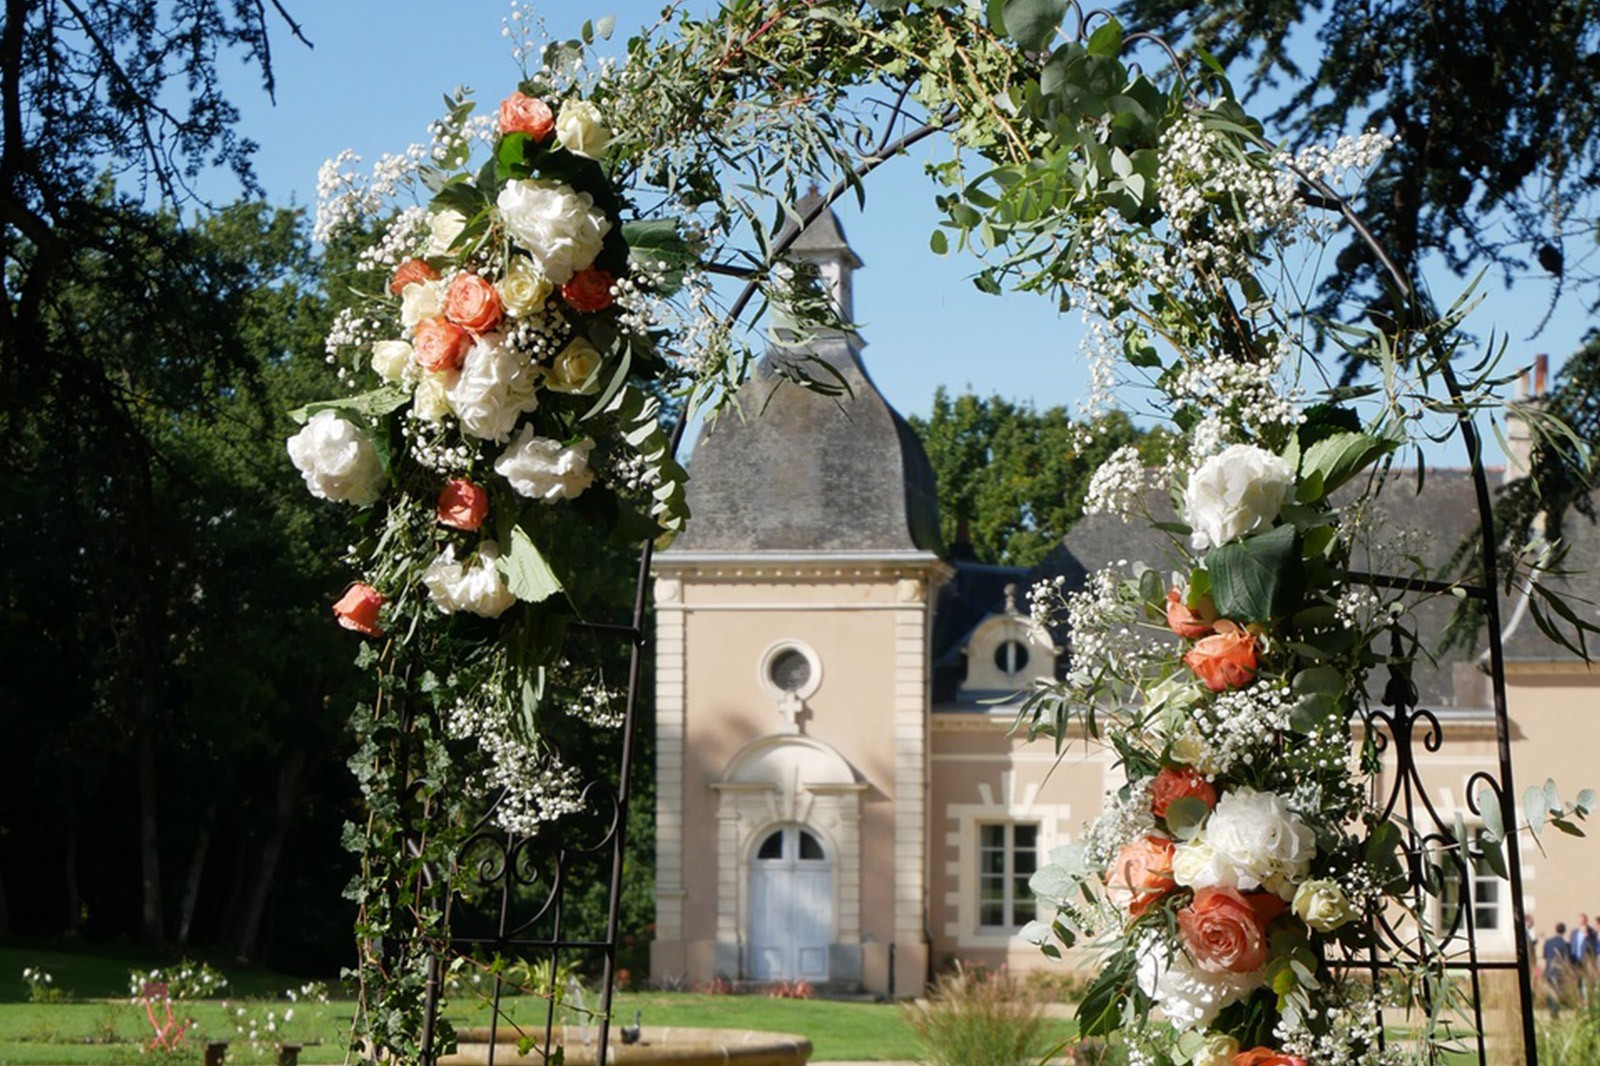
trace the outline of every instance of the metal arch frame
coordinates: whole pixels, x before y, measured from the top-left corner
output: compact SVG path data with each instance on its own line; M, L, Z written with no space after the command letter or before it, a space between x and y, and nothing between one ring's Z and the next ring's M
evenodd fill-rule
M538 884L538 869L523 871L545 839L502 836L487 828L487 817L458 854L454 872L475 865L481 885L499 888L499 922L494 936L451 937L449 947L546 952L553 975L564 952L598 952L603 966L595 1048L597 1066L607 1064L640 677L648 640L644 621L655 544L646 541L641 548L630 620L625 624L577 623L568 628L572 634L624 642L629 648L628 682L617 781L589 781L581 794L609 809L606 832L586 848L555 840L553 873L544 903L525 921L512 925L513 889ZM1478 602L1485 614L1499 774L1479 770L1468 782L1468 808L1479 814L1476 785L1489 787L1506 827L1516 826L1516 816L1491 497L1478 434L1449 361L1440 363L1440 375L1457 410L1458 432L1468 452L1478 516L1482 584L1448 584L1380 575L1348 574L1350 581L1405 592L1456 592ZM1438 751L1444 729L1434 712L1419 708L1408 680L1396 671L1385 690L1386 711L1369 707L1363 721L1382 751L1394 746L1397 776L1387 796L1380 795L1375 777L1373 802L1388 813L1405 805L1408 892L1421 902L1431 854L1444 853L1464 888L1471 883L1467 841L1458 840L1428 799L1413 750L1419 736L1425 751ZM1464 972L1470 977L1479 1066L1487 1066L1480 979L1485 971L1514 969L1517 974L1525 1062L1537 1064L1529 945L1522 931L1526 916L1517 833L1505 837L1516 960L1511 963L1479 959L1470 895L1459 905L1446 940L1465 926L1467 962L1439 961L1446 972ZM767 260L769 268L788 251L802 230L867 175L914 144L954 124L960 114L952 108L896 138L893 133L904 121L909 85L900 88L876 143L862 129L856 136L859 161L772 243ZM609 895L604 936L596 941L562 937L566 864L573 855L599 855L610 849ZM1340 214L1383 265L1410 316L1415 305L1415 289L1342 195L1316 178L1297 172L1305 185L1307 203ZM432 1066L441 980L438 952L429 953L422 1036L423 1064ZM758 277L713 264L707 269L748 278L725 320L736 322L759 290ZM1382 914L1368 915L1394 952L1420 958ZM493 1066L505 983L495 974L488 1063ZM1395 968L1394 955L1382 956L1376 941L1362 964L1376 984L1384 970ZM1107 11L1084 9L1071 0L1080 41ZM550 1049L558 997L552 995L545 1012L544 1047ZM432 881L447 912L456 894L450 877ZM1170 44L1148 34L1135 34L1128 41L1149 41L1178 65ZM670 437L670 455L679 451L687 424L680 418ZM520 936L548 916L552 931L548 937ZM1413 821L1420 806L1434 824L1424 829ZM488 855L470 861L470 851L487 848ZM1377 1007L1381 1045L1383 1011Z

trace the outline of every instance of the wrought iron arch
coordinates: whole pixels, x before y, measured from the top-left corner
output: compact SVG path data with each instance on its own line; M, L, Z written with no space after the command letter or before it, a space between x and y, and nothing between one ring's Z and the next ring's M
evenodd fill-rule
M619 643L628 649L627 688L616 781L592 780L583 786L584 811L533 837L510 836L492 826L490 811L459 851L449 875L429 878L440 906L464 919L462 898L473 897L481 930L454 935L429 956L421 1047L431 1066L443 980L441 950L540 957L554 974L571 954L600 960L601 984L593 1031L597 1066L608 1063L623 874L640 681L648 637L645 627L654 544L641 546L631 612L623 623L574 623L568 631L576 639ZM1394 669L1380 705L1366 708L1361 720L1379 748L1395 757L1394 781L1384 791L1375 777L1373 803L1389 813L1405 810L1402 850L1409 894L1419 906L1444 865L1468 885L1473 846L1430 800L1417 763L1417 746L1432 753L1443 743L1443 725L1435 712L1418 706L1416 692L1403 670ZM1350 573L1350 582L1404 593L1464 595L1483 611L1497 746L1497 770L1476 772L1469 782L1468 808L1480 816L1478 785L1492 797L1505 827L1516 823L1492 501L1478 433L1454 368L1442 361L1439 374L1457 411L1458 433L1467 451L1478 518L1481 583L1450 583L1380 574ZM1505 841L1516 959L1508 962L1480 958L1471 905L1458 907L1444 937L1465 932L1465 961L1439 960L1448 976L1464 977L1470 985L1479 1065L1489 1066L1482 1002L1482 975L1493 971L1515 971L1525 1063L1536 1065L1531 959L1523 927L1526 915L1517 834L1508 831ZM953 108L914 125L905 108L912 86L897 86L878 137L865 127L856 133L857 162L771 243L767 265L781 261L803 229L881 165L957 121ZM577 939L564 932L565 895L575 862L599 858L607 871L609 892L604 933L597 939ZM1341 194L1315 178L1299 172L1307 204L1340 215L1362 239L1390 276L1404 314L1415 316L1415 288ZM1403 958L1419 960L1419 950L1389 916L1368 916L1378 934L1366 957L1341 963L1368 972L1375 984ZM747 280L725 319L738 322L759 290L759 280L746 268L709 263L707 270ZM489 1059L493 1066L506 982L494 974ZM1073 0L1077 38L1082 42L1109 11L1084 10ZM544 1013L543 1047L551 1048L560 996L551 994ZM1150 45L1176 66L1179 62L1172 46L1151 34L1134 34L1126 40ZM671 453L677 455L687 425L681 418L671 434ZM1384 1040L1382 1006L1378 1008L1379 1040ZM484 899L493 899L493 911L482 911Z

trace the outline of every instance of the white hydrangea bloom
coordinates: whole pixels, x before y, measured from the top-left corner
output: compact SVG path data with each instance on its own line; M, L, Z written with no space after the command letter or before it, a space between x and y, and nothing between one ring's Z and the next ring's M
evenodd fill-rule
M1270 525L1292 493L1295 472L1281 457L1253 445L1235 444L1204 462L1190 477L1184 493L1184 516L1192 531L1191 546L1198 551L1218 546Z
M592 484L594 477L587 460L595 442L587 438L569 446L555 440L535 436L531 426L524 426L522 431L494 464L495 471L507 479L519 494L549 503L578 496Z
M301 431L287 440L288 453L314 496L336 502L347 502L357 506L368 506L379 498L386 478L379 456L371 440L358 428L329 409L313 416Z
M509 438L520 416L537 408L540 371L526 357L504 342L501 334L491 333L478 338L466 356L459 374L446 390L450 406L460 421L464 432L477 438L504 442Z
M1142 944L1138 954L1136 978L1141 989L1158 1004L1169 1021L1180 1031L1207 1027L1223 1009L1248 997L1264 981L1264 971L1241 974L1226 971L1214 973L1200 968L1181 950L1169 955L1160 941L1152 938Z
M500 574L495 561L500 557L497 542L486 540L480 543L477 561L468 567L456 561L453 546L449 546L424 570L423 581L436 605L445 613L463 611L487 618L496 618L516 602Z
M497 204L507 232L517 245L528 252L547 278L555 285L566 284L575 273L593 264L612 225L603 212L594 207L593 197L554 180L526 179L506 182L498 196Z
M1309 876L1311 860L1316 853L1315 834L1280 795L1243 786L1223 794L1205 826L1203 840L1213 853L1206 862L1193 864L1174 856L1174 878L1195 888L1222 886L1248 891L1264 887L1288 901L1294 897L1297 884ZM1191 881L1177 878L1180 864Z

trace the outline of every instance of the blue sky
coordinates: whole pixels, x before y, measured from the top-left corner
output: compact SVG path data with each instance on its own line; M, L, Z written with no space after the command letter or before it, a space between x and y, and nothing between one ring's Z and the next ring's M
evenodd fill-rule
M516 83L520 71L502 31L510 0L458 0L448 5L417 0L291 0L288 6L315 47L309 50L280 31L275 38L277 101L275 107L241 68L234 92L245 134L259 142L258 171L271 200L315 205L316 172L323 160L349 147L368 161L426 138L426 127L442 110L442 94L459 84L474 88L483 104L492 106ZM847 235L866 265L856 276L855 312L868 345L864 360L882 392L903 413L926 414L939 384L956 391L967 387L1045 406L1075 404L1085 392L1086 377L1077 355L1079 332L1076 315L1060 316L1046 299L1020 294L999 299L976 292L969 280L977 263L957 254L941 260L928 250L928 237L937 224L933 187L920 165L942 151L930 141L911 156L890 162L869 179L864 213L850 199L838 209ZM1581 300L1568 296L1552 323L1536 341L1524 340L1549 301L1549 286L1536 277L1504 292L1498 277L1484 279L1489 298L1469 324L1475 333L1504 332L1512 338L1508 364L1526 363L1536 352L1548 352L1555 363L1576 348L1588 323ZM656 19L659 2L618 0L602 5L557 0L536 7L554 35L571 36L583 20L614 13L618 26L609 48L617 55L630 32ZM1440 293L1451 293L1461 283L1443 275L1434 282ZM207 191L225 200L235 191L219 183ZM1435 463L1460 461L1448 450L1436 454Z

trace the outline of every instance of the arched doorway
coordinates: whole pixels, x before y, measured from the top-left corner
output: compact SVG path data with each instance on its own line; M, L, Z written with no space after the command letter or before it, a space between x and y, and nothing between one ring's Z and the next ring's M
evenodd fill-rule
M833 937L834 915L833 866L818 835L805 828L792 825L774 829L763 837L752 856L749 871L749 972L752 978L763 981L797 980L824 981L829 978L829 950Z

